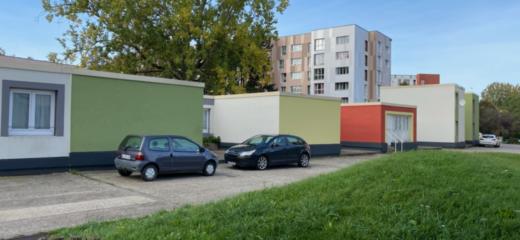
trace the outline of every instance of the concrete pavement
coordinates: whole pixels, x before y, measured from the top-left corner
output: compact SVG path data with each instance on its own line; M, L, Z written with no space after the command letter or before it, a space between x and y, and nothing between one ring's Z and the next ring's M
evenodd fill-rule
M279 167L264 171L233 169L224 164L219 165L215 176L207 177L196 174L187 174L163 176L153 182L143 182L137 174L127 178L119 176L115 170L105 171L93 171L74 173L61 173L32 176L22 176L0 177L0 239L34 234L64 227L69 227L93 221L101 221L122 218L144 216L160 210L170 210L188 204L199 204L226 198L244 192L257 190L269 187L278 186L337 170L364 161L375 158L380 155L366 155L360 156L313 158L310 168L299 168L295 166Z

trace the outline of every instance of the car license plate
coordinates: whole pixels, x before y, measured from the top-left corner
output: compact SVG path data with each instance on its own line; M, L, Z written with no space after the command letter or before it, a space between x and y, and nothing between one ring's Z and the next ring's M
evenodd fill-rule
M131 159L131 156L128 154L121 154L121 158L124 159L129 159L127 160Z

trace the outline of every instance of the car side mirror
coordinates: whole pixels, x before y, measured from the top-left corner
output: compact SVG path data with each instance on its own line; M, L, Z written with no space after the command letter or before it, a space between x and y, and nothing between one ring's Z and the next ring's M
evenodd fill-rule
M207 150L205 148L201 147L200 146L199 151L201 153L203 153Z

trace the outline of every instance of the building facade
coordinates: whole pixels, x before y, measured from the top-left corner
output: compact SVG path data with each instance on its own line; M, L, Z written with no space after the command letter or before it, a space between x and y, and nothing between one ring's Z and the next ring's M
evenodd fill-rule
M293 134L304 138L311 147L312 156L325 155L338 155L341 149L339 136L340 128L340 99L314 96L305 96L276 92L267 92L265 93L258 93L212 96L205 96L205 111L209 112L209 121L208 134L220 137L222 146L229 146L240 143L255 135L264 134ZM254 105L254 111L250 107Z
M479 102L479 97L476 93L467 92L465 95L465 128L466 144L477 145L479 144L479 111L480 107Z
M374 31L368 31L356 25L347 25L338 27L315 30L308 33L280 37L273 45L272 56L272 78L279 91L307 95L318 95L341 98L343 103L356 102L379 101L380 86L390 86L391 76L391 39L380 32Z
M465 89L455 84L436 84L434 85L400 86L401 87L383 87L381 90L381 101L399 104L413 105L417 107L417 144L420 146L447 147L454 147L461 148L465 147Z
M174 134L183 135L201 143L202 139L202 124L200 120L203 114L203 83L87 70L68 65L55 64L47 62L0 56L0 104L1 108L0 129L0 174L4 171L43 169L64 169L86 167L112 166L118 145L125 136L131 134Z

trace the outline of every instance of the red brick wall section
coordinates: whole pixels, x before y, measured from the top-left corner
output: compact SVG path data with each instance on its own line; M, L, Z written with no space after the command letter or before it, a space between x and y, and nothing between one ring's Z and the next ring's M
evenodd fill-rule
M384 123L381 105L368 105L364 106L362 105L348 106L341 106L341 136L340 134L341 141L372 143L379 143L384 142L383 127Z
M416 81L417 85L425 85L440 84L440 75L438 74L417 74L416 77Z
M413 113L413 123L414 141L416 141L417 131L416 112L415 108L384 105L343 105L341 108L341 133L340 135L341 141L368 143L383 143L385 140L385 111Z

